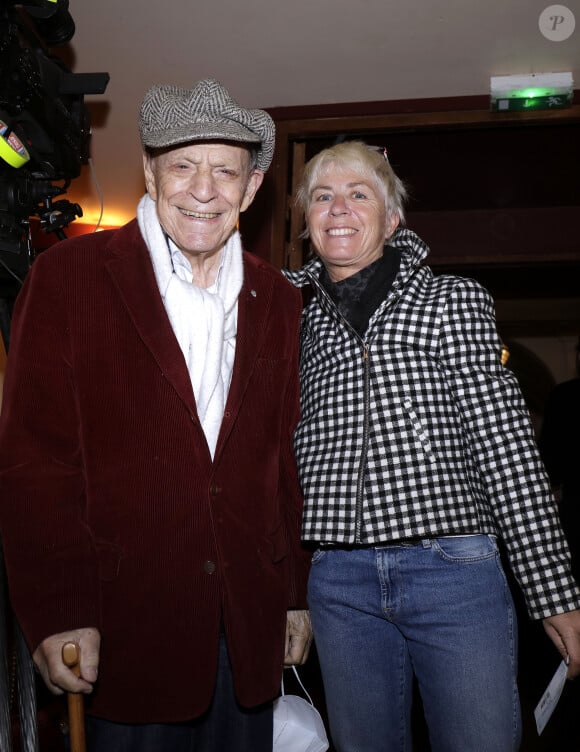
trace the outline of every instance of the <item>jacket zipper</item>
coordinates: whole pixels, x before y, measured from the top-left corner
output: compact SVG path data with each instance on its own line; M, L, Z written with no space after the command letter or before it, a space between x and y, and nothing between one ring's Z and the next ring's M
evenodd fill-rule
M369 349L367 344L363 341L362 348L363 372L363 398L364 402L363 413L363 447L362 454L359 466L355 507L355 544L361 543L362 517L364 493L364 478L368 451L370 416L370 378L369 355Z
M363 440L362 452L358 468L356 497L355 502L355 544L361 543L362 520L364 496L364 479L368 450L370 419L370 378L369 347L359 334L351 325L349 321L344 317L326 291L314 276L307 272L312 283L335 311L346 327L354 334L361 344L363 367Z
M355 504L355 528L354 543L359 544L363 542L361 539L364 496L364 478L367 459L370 427L370 375L369 346L352 327L348 321L340 312L324 288L320 284L318 279L311 270L306 270L306 275L309 279L311 284L331 306L349 329L353 332L361 344L363 367L363 397L364 401L363 416L363 448L357 476L357 484ZM404 281L396 280L382 308L381 316L397 301L401 294L402 285L407 283L417 270L417 265L411 272L406 275Z

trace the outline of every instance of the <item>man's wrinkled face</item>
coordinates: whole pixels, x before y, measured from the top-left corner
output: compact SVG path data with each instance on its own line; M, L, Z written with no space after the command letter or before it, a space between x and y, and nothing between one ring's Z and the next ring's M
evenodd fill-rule
M240 214L251 204L263 178L263 172L250 169L250 152L245 147L222 142L194 142L156 153L143 155L146 186L150 197L156 202L157 213L161 226L185 255L195 256L219 253L236 227Z

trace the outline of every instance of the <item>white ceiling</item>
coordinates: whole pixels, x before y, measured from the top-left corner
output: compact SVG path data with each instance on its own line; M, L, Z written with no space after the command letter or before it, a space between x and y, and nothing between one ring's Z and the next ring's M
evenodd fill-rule
M551 4L545 0L319 0L212 0L203 3L192 0L97 0L70 0L70 11L77 28L71 43L75 73L108 71L111 79L104 95L85 98L107 109L103 124L95 121L91 149L95 171L104 195L106 216L127 219L133 215L135 204L142 191L139 144L136 125L138 106L146 89L157 82L188 86L200 78L214 77L222 81L238 101L247 106L269 107L488 94L490 75L572 71L577 89L580 82L580 0L566 0L565 9L576 17L576 29L566 41L549 40L540 32L539 15ZM98 195L85 172L69 191L69 199L80 202L89 221L98 215Z

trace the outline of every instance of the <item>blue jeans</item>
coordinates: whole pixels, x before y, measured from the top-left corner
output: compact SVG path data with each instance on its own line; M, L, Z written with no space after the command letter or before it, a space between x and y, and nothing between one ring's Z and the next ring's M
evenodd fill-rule
M331 733L337 752L410 752L413 675L417 680L433 752L514 752L520 747L521 723L517 681L517 624L513 603L494 538L486 535L444 537L422 541L416 544L346 549L323 548L314 553L309 584L309 605L324 684Z
M237 703L225 638L222 634L220 641L216 686L213 700L209 709L204 715L189 722L176 723L123 724L87 716L86 722L87 738L87 748L89 752L226 752L271 752L273 733L273 707L271 702L254 709L244 709Z

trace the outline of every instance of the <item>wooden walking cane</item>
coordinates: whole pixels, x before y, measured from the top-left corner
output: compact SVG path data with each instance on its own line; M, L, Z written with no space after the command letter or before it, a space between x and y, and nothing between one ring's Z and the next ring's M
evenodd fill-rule
M70 740L70 752L86 752L86 745L84 715L84 703L82 693L67 693L68 707L68 716ZM73 642L69 642L64 645L62 649L62 654L63 662L78 676L80 676L80 652L78 644Z

